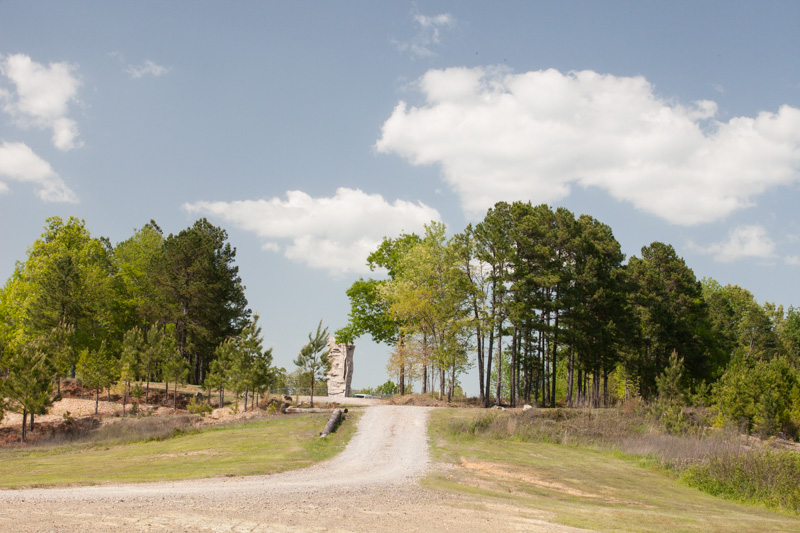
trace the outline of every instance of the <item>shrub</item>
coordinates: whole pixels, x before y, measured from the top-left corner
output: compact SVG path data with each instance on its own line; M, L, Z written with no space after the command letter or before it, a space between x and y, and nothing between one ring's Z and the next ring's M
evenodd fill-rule
M800 454L792 451L751 450L709 456L703 464L690 466L682 476L685 482L706 492L737 500L758 502L768 506L800 513Z
M196 403L195 397L192 397L187 405L187 409L189 413L202 415L209 414L213 411L213 409L210 404L204 402Z

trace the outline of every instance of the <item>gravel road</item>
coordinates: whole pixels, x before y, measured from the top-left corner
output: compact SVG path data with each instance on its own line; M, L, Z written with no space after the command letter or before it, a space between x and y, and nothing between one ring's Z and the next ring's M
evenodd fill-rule
M358 430L342 453L330 460L305 469L269 476L206 479L176 482L46 489L0 490L0 531L49 532L76 531L234 531L294 533L316 531L345 532L383 531L456 531L463 533L482 531L489 527L495 531L563 531L540 517L519 515L510 508L486 506L466 509L452 498L421 489L416 481L428 468L427 421L430 408L380 405L367 408L360 420ZM496 519L498 513L506 515L501 524Z

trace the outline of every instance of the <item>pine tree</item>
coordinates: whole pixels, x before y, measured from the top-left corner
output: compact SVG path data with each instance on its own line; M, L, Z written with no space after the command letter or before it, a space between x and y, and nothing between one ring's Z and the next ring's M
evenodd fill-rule
M30 413L30 428L33 429L34 415L45 414L51 404L52 384L53 371L44 353L36 350L32 347L26 347L11 354L4 364L7 374L0 387L0 397L8 398L8 409L22 414L22 428L21 441L25 443L27 417Z
M294 363L298 367L301 372L309 377L311 386L310 403L310 407L314 406L313 400L314 394L315 382L320 379L324 379L324 377L329 365L327 352L322 351L327 347L328 332L328 328L322 328L322 320L320 320L316 333L309 333L309 342L302 348L300 353Z
M173 397L173 409L177 409L177 387L178 383L185 383L188 376L189 368L184 359L178 350L174 340L170 337L164 337L163 342L164 351L161 366L161 372L167 388L170 382L174 382Z
M113 383L117 381L119 373L118 362L110 353L106 347L105 343L101 343L100 349L92 350L86 348L80 353L77 365L78 376L83 384L91 389L95 390L96 395L95 410L95 414L98 414L99 400L99 393L102 388L110 387Z

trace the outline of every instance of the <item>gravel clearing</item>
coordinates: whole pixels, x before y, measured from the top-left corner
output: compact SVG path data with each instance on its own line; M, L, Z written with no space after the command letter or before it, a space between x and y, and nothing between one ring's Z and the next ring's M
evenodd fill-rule
M367 408L360 420L358 431L342 453L330 460L305 469L269 476L217 478L176 482L42 489L0 490L0 531L239 531L292 533L315 531L344 532L385 531L458 531L462 533L491 529L495 531L578 531L556 527L541 516L495 505L480 506L459 504L458 498L423 490L416 482L429 466L427 423L430 408L380 405ZM498 514L505 515L501 522L497 520Z

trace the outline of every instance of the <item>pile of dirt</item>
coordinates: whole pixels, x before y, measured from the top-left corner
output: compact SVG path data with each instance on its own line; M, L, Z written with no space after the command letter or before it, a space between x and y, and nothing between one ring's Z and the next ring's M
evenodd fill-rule
M91 416L75 418L68 417L57 420L42 420L35 418L34 431L26 433L26 445L35 444L40 441L49 442L56 441L60 438L67 439L97 429L101 424L101 419ZM20 445L20 427L0 427L0 447Z
M56 399L46 414L35 417L34 431L26 433L26 442L31 443L54 440L63 435L68 436L74 432L86 432L101 426L122 419L123 407L119 396L111 395L112 401L107 401L107 394L101 394L99 401L95 402L95 396L85 389L81 399L81 384L76 380L62 380L62 399ZM164 390L156 391L151 389L148 403L133 401L127 403L126 415L162 416L174 414L172 392L164 399ZM262 401L256 410L249 406L247 413L240 410L236 413L229 407L214 410L205 420L211 425L272 415L268 410L269 401ZM7 411L0 423L0 446L19 444L22 418L21 414ZM192 395L178 392L178 413L185 413Z

